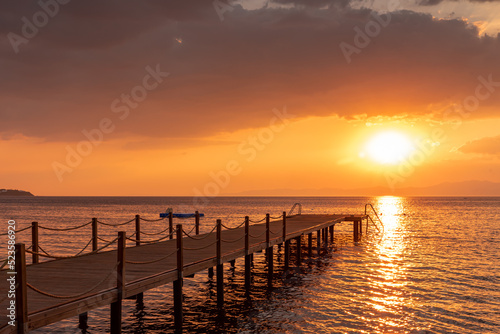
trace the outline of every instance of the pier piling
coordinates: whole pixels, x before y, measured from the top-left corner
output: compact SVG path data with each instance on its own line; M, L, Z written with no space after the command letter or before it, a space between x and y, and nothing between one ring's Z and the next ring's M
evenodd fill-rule
M121 230L118 234L118 243L116 277L117 301L111 304L111 323L110 330L111 334L117 334L121 333L122 315L122 303L124 291L125 281L125 260L126 238L126 233Z
M15 245L15 283L16 281L15 290L16 294L15 295L16 318L17 334L23 334L28 332L28 316L27 293L26 265L25 245L19 243Z
M182 229L182 225L178 224L176 227L177 265L177 276L173 283L174 297L174 318L175 332L178 333L182 332L183 320L183 266L184 268L183 259L183 246Z

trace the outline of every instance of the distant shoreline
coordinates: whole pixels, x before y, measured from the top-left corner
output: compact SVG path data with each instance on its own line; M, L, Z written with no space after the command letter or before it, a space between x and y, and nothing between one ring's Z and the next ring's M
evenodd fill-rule
M0 196L16 196L31 197L36 196L31 193L27 191L12 189L0 189Z

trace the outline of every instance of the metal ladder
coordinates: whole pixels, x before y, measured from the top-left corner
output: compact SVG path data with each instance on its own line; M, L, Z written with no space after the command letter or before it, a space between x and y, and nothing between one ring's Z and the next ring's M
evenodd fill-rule
M375 226L379 233L383 233L373 219L371 215L368 214L369 208L371 208L372 213L373 213L377 220L380 224L382 226L382 230L384 230L384 225L382 221L374 208L372 204L368 203L365 206L365 214L367 217L367 219L371 221L373 226Z

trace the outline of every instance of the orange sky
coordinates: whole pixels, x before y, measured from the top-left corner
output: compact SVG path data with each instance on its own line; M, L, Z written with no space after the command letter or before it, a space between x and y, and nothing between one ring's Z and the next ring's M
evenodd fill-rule
M381 1L364 2L364 8L359 1L308 1L276 0L265 3L257 1L221 2L143 1L140 6L132 1L90 1L61 4L54 1L50 18L40 23L35 34L22 24L42 15L40 5L11 3L0 13L4 38L0 46L1 98L0 152L4 158L0 168L0 188L24 189L39 195L224 195L256 190L263 194L272 189L347 189L373 187L405 188L471 180L500 181L500 19L491 14L500 11L500 1L411 1L393 6ZM395 131L408 139L412 147L395 164L382 164L374 159L369 145L376 135ZM387 142L388 155L396 149Z

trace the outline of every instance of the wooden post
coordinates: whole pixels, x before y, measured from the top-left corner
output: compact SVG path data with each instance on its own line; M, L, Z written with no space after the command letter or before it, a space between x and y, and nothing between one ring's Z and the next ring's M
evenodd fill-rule
M308 236L308 253L309 257L312 257L312 233L309 233Z
M224 300L223 270L222 257L222 243L221 234L222 228L220 218L217 221L217 251L216 249L217 265L216 269L217 277L217 306L219 310L223 310Z
M135 224L136 246L140 246L141 242L140 243L141 238L140 219L140 215L136 215L135 218ZM142 292L134 296L136 300L137 301L142 302L143 298L143 294Z
M15 273L7 272L7 275L9 275L9 279L13 277L11 275L15 276L15 305L16 319L17 333L21 334L28 333L28 316L27 293L26 264L25 245L18 242L15 246Z
M176 224L177 260L177 279L173 282L174 296L174 315L175 329L176 333L182 332L183 320L183 261L183 245L182 228L182 224Z
M358 223L359 223L359 235L361 236L363 233L363 219L360 219Z
M169 239L173 239L173 214L170 210L169 215L169 232L170 236Z
M318 257L321 255L321 230L318 230L317 232L316 245Z
M38 222L32 222L32 252L33 250L32 259L32 263L35 264L35 263L39 263L39 255L34 253L39 253L39 237Z
M330 229L330 234L329 232L330 238L330 242L333 243L334 241L334 234L333 236L334 225L332 225L328 228Z
M286 240L286 212L283 212L283 226L282 230L284 231L282 231L283 237L282 235L283 239L283 244Z
M269 213L267 214L266 215L266 256L268 268L268 287L272 287L273 273L273 247L270 247L270 217Z
M353 220L353 238L354 242L358 242L359 241L358 228L358 224L357 220Z
M251 280L251 256L249 252L249 218L247 215L245 218L245 289L247 294L248 294L250 290Z
M98 248L98 225L97 218L92 218L92 250L93 252L97 250ZM88 313L87 312L79 314L79 328L85 330L88 328Z
M301 236L297 236L299 237L296 237L296 260L297 266L300 266L301 264Z
M284 249L285 254L284 255L284 264L285 268L288 268L289 262L289 242L286 238L287 233L286 228L286 212L283 212L283 228L282 235L284 246L285 246Z
M126 238L126 232L120 231L119 233L118 231L117 268L116 274L117 278L117 301L111 304L111 326L110 330L111 334L116 334L121 333L122 317L122 302L124 293L125 281L125 260Z
M140 246L141 233L140 230L140 215L136 215L135 218L135 226L136 238L135 236L136 242L136 246Z
M324 241L325 249L328 249L328 227L325 227L324 230L324 234L325 236Z
M98 249L98 227L97 218L92 218L92 250L95 251Z
M270 213L266 214L266 249L269 248L270 240Z
M195 211L195 234L198 235L199 235L199 231L200 219L199 211Z

